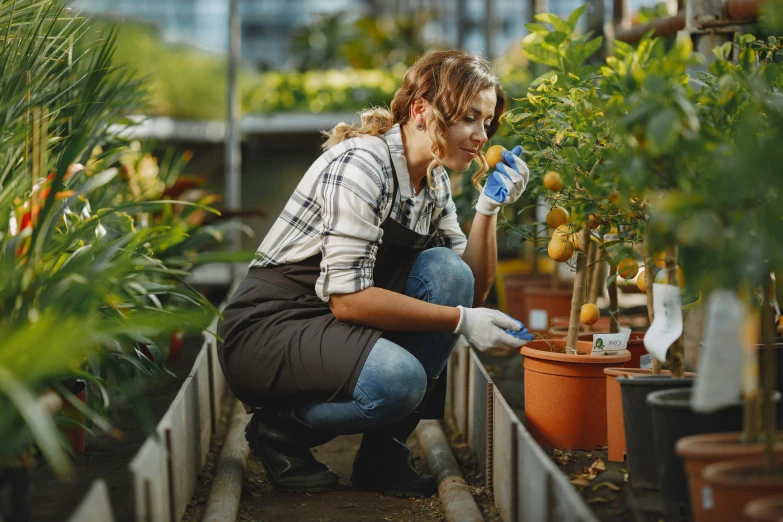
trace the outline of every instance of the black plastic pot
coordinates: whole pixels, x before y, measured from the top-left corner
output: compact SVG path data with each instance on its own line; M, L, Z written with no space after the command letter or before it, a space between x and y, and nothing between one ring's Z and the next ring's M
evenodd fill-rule
M626 443L626 450L629 476L631 485L636 488L657 489L657 471L653 446L654 445L652 419L651 411L646 401L647 395L655 391L689 387L693 385L694 379L687 377L680 379L673 379L667 375L649 375L651 376L618 377L617 382L621 384Z
M647 402L652 412L655 456L657 467L657 477L666 512L683 516L690 512L689 488L682 458L675 453L675 446L678 440L686 436L699 434L742 431L743 411L742 401L737 400L735 404L708 414L697 413L690 408L692 389L675 389L653 392L647 398Z

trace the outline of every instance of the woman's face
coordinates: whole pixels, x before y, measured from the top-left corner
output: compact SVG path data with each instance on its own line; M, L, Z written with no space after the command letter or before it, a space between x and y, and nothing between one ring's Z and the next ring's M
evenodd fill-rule
M444 162L447 167L455 171L462 172L467 170L475 157L488 141L487 132L494 116L497 99L495 89L488 89L477 94L469 106L469 112L460 120L450 126L446 137L447 147Z

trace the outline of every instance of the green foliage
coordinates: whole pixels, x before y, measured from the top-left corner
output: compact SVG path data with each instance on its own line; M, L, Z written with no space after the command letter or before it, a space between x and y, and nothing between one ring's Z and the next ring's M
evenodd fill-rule
M302 27L293 35L290 46L291 59L295 68L300 71L331 69L349 67L359 69L385 69L400 65L410 65L431 47L424 42L423 32L431 16L426 12L420 11L415 14L382 17L366 16L351 21L348 13L342 12L320 16L312 23Z
M154 434L151 416L139 392L140 375L164 377L169 335L173 330L201 331L217 312L211 304L182 280L199 260L200 251L217 243L230 225L203 226L194 211L218 213L207 206L215 197L202 193L190 201L163 199L175 187L185 159L167 155L161 166L137 144L129 144L108 132L109 125L124 122L127 114L142 111L146 94L139 82L113 65L116 33L110 29L97 39L88 21L69 17L60 1L21 0L0 10L0 32L5 35L0 48L0 159L0 347L0 441L0 466L5 464L34 442L58 475L67 476L71 469L41 398L48 389L62 389L62 382L79 377L89 381L91 419L104 430L110 427L95 412L105 414L111 390L124 396L148 433ZM208 260L219 261L221 256L211 253Z

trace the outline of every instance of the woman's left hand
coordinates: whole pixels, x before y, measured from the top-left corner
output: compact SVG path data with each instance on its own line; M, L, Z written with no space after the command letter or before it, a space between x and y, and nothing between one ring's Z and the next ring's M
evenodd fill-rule
M491 173L478 200L476 207L477 212L490 216L498 213L501 207L515 202L525 190L529 177L529 171L527 165L519 156L522 152L522 146L518 145L510 151L504 151L502 156L503 160L496 165L496 170Z

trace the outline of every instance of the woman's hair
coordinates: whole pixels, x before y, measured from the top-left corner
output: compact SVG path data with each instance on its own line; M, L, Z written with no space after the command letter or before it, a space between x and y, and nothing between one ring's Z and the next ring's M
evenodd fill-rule
M446 150L447 128L466 116L476 95L485 90L494 89L497 97L494 116L487 132L488 137L493 137L499 126L499 118L505 109L507 98L489 62L459 50L430 52L416 61L405 74L402 85L395 93L390 109L375 107L362 111L360 124L341 123L324 133L328 138L322 148L327 149L349 138L369 135L374 136L385 133L397 124L403 125L410 120L410 106L415 99L421 97L431 104L435 124L432 151L434 158L427 170L428 185L433 186L432 172L438 165L442 166ZM473 183L478 189L478 182L489 169L483 153L474 156L479 168L472 178Z

